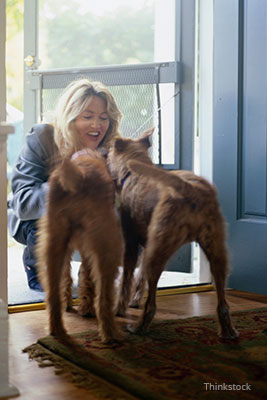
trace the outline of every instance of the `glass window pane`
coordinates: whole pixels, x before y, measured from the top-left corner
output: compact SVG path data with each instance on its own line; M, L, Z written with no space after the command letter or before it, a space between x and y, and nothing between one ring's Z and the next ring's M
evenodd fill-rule
M155 0L137 0L133 1L117 0L100 0L96 1L72 0L65 2L54 0L41 0L39 10L39 57L41 61L41 69L47 69L117 64L130 64L154 61L154 40L155 18Z

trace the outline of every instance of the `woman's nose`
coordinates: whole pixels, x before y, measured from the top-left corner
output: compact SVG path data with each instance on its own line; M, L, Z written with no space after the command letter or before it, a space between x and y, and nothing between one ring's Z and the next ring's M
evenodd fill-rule
M90 120L91 126L95 128L96 128L100 126L100 121L96 118L94 118Z

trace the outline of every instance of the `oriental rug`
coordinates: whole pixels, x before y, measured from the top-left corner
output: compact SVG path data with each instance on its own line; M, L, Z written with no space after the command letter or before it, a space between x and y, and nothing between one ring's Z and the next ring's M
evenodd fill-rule
M86 388L95 394L96 398L103 399L144 399L148 400L187 399L267 399L267 307L256 310L233 312L232 316L235 326L241 334L236 342L224 342L217 335L217 322L215 316L197 317L186 319L153 322L148 333L142 336L128 334L124 342L105 345L101 343L96 331L90 331L72 335L76 345L71 346L58 342L54 337L48 336L40 339L34 344L24 350L42 366L53 365L59 373L66 373L75 384Z

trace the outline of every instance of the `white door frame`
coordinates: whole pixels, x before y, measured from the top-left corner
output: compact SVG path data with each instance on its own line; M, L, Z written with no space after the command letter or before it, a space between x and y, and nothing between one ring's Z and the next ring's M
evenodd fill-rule
M7 301L7 168L6 170L7 162L6 145L7 135L13 131L13 127L6 125L4 121L6 120L6 82L5 59L6 27L6 1L2 0L0 3L0 65L2 66L0 69L0 277L0 330L1 334L0 343L0 398L15 396L19 394L18 389L9 383L9 366L8 343L8 324Z
M0 297L7 305L7 159L6 142L8 133L13 132L14 128L5 124L6 118L6 82L5 59L5 49L6 27L6 2L1 0L0 5L0 66L1 64L0 73L0 272L1 276L0 283Z

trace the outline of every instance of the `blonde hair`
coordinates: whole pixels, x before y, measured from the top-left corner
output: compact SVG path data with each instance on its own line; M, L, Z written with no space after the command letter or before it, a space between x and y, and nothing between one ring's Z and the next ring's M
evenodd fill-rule
M97 96L103 99L107 108L107 112L110 122L109 127L100 145L107 148L113 136L119 135L119 125L122 115L118 108L115 99L105 86L101 82L93 81L83 78L72 82L67 86L58 101L55 111L53 124L54 126L54 138L60 157L69 156L81 148L77 140L74 123L75 119L83 112L87 105L89 100L94 96Z

